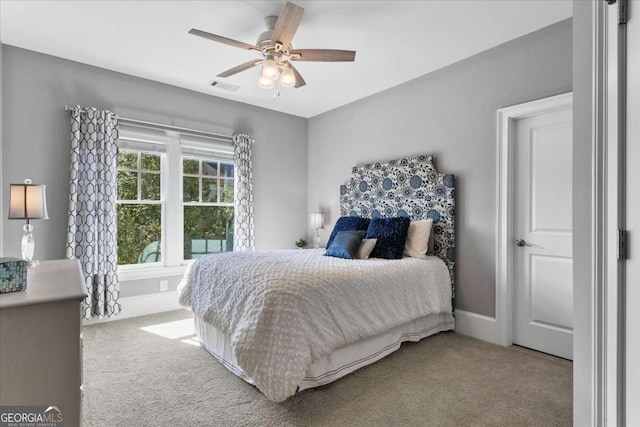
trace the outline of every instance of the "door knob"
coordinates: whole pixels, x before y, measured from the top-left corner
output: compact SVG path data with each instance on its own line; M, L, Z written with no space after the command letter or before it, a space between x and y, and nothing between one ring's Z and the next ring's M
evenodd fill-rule
M518 247L531 246L531 245L527 243L527 242L522 239L517 239L516 242L516 244Z

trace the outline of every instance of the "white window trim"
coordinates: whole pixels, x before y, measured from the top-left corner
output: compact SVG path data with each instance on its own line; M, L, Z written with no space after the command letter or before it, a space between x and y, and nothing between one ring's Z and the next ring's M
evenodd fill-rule
M119 281L129 281L141 279L157 278L173 276L183 276L192 260L187 260L183 265L173 266L158 266L150 268L141 267L137 268L125 268L119 267L118 272ZM141 266L144 264L137 264L137 266Z
M164 177L165 198L166 202L165 217L168 224L184 224L182 204L182 166L180 142L180 135L176 132L168 132L169 139L166 154L167 168L167 172ZM183 258L183 251L184 233L183 226L178 227L166 227L164 231L163 252L165 255L165 267L175 267L185 265ZM169 244L169 242L180 242L180 244Z

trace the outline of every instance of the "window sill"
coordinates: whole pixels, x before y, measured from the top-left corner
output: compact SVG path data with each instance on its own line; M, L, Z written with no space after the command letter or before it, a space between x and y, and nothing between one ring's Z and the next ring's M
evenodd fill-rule
M187 264L183 265L168 267L163 266L146 268L118 269L118 277L120 281L128 281L142 279L184 275L189 264L188 262Z

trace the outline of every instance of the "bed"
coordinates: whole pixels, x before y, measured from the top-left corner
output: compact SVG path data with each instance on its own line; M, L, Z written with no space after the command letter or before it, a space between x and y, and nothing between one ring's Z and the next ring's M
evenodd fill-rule
M432 234L434 239L431 252L423 258L349 260L326 256L324 249L225 253L202 258L192 263L179 287L179 304L193 309L196 333L202 344L215 358L232 372L257 387L271 400L279 402L302 390L327 384L353 371L376 361L396 350L403 341L416 341L439 332L454 329L453 300L455 293L455 181L453 175L438 174L431 155L409 158L353 167L351 177L340 189L341 216L370 218L407 217L414 221L428 218L433 220Z

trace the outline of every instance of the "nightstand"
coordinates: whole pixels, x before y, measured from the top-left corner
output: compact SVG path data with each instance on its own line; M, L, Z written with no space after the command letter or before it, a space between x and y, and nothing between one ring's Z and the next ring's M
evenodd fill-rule
M57 406L62 409L65 426L81 426L82 347L81 334L82 327L81 302L86 296L80 266L77 260L58 260L54 261L42 261L38 267L27 268L27 287L26 291L0 294L0 405L39 406Z

